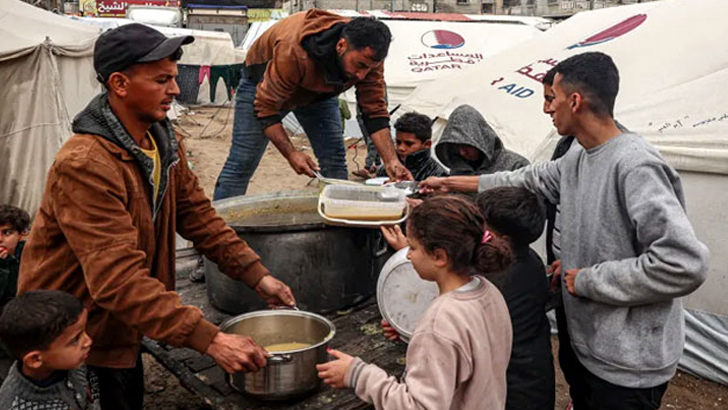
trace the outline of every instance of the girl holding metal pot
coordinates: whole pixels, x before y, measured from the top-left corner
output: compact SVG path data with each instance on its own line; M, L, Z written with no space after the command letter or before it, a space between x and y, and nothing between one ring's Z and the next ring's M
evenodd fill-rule
M505 408L506 392L506 371L511 351L512 331L508 310L500 291L486 277L470 274L476 272L494 276L506 270L512 261L509 244L485 231L484 219L474 204L467 198L452 196L443 196L430 199L414 209L407 223L407 236L410 247L408 258L422 279L436 282L441 294L430 306L418 323L408 346L406 370L401 382L378 367L335 350L328 351L336 360L316 366L324 382L336 388L351 387L362 400L373 404L377 410L394 409L400 410L411 409L501 410Z

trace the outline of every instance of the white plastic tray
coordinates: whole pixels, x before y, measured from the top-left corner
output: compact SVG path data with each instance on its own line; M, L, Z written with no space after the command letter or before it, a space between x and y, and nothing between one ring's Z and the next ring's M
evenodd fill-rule
M406 201L404 194L396 193L401 196L402 201L394 203L382 203L362 201L353 201L338 199L331 199L326 196L334 190L348 191L346 190L365 192L378 192L378 189L373 187L363 188L336 186L330 186L326 186L319 196L317 208L320 215L327 223L338 225L361 227L378 227L382 225L390 225L402 223L408 218L410 210L409 205ZM395 219L359 219L339 218L328 215L324 212L324 208L327 203L331 205L332 202L339 206L362 207L362 210L371 209L393 207L391 208L402 206L404 210L402 217Z

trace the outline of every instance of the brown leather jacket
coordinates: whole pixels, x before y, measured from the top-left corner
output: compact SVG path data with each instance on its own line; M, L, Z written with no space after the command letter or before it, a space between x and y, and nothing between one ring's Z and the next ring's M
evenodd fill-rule
M168 181L156 201L150 201L151 185L144 166L140 165L138 148L131 147L127 133L121 142L117 140L120 124L113 119L117 132L104 130L107 126L78 127L78 116L73 129L99 129L102 135L74 134L61 148L48 174L44 195L22 258L19 285L19 293L35 289L57 289L67 291L80 299L89 311L87 331L94 341L87 363L96 366L126 369L135 365L143 335L177 346L186 346L204 353L219 329L204 319L200 309L182 304L175 290L175 231L194 243L196 248L218 264L228 275L252 287L269 272L261 263L258 256L217 214L187 164L184 145L177 142L168 123L151 128L165 165L162 178ZM105 104L106 112L110 112L103 94L88 106ZM101 116L97 107L87 118L94 122ZM156 214L151 210L156 203Z
M246 76L255 82L259 81L254 106L257 116L265 128L281 121L281 110L290 110L330 96L335 96L355 85L358 103L364 115L366 126L370 133L389 126L389 117L385 96L385 82L383 76L383 61L361 81L342 81L326 69L327 65L335 66L335 61L320 62L308 54L302 45L304 38L326 31L339 24L346 23L351 19L317 9L313 9L306 12L297 13L275 24L253 43L246 56Z

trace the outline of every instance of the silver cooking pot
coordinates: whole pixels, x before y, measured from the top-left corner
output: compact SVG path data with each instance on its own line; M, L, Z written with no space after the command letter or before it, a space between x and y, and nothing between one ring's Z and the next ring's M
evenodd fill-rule
M230 376L230 384L236 390L263 400L283 400L303 395L319 388L320 380L317 374L316 365L327 361L327 348L335 333L335 325L324 317L313 313L294 310L270 310L252 312L234 317L223 323L220 328L225 333L242 335L252 337L255 342L264 347L276 344L296 342L310 344L307 348L277 352L269 359L267 366L255 373L237 373Z

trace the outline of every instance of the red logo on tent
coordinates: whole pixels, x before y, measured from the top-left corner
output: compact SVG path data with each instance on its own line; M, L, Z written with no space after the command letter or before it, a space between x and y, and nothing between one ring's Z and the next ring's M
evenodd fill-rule
M646 14L640 14L634 16L619 23L588 38L567 48L571 49L590 46L610 41L623 35L631 31L641 25L647 18Z
M432 30L423 34L421 38L422 44L428 47L436 49L453 49L461 47L465 44L464 38L458 34L454 32L446 30Z

